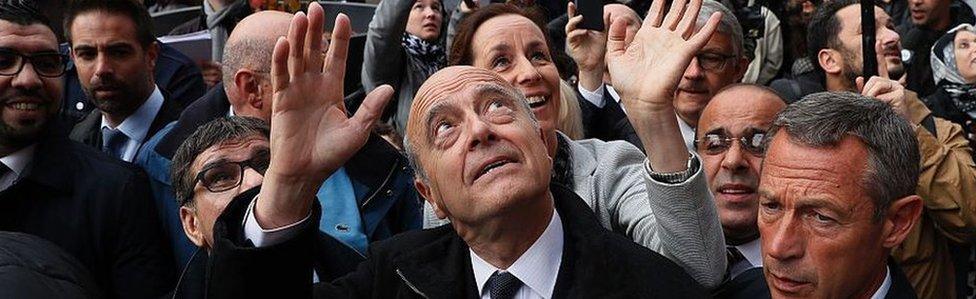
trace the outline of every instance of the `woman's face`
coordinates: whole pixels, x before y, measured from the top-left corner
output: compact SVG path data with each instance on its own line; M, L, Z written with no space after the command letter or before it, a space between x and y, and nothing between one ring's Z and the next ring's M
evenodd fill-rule
M414 35L428 41L434 41L439 37L442 23L442 9L440 0L417 0L412 7L410 12L406 30L407 33Z
M964 83L971 84L976 83L976 34L969 31L961 30L956 34L954 41L954 53L956 60L956 64L961 75L966 82Z
M522 91L540 124L547 134L555 131L560 102L559 81L559 74L550 54L547 43L541 30L529 19L519 15L509 14L495 17L482 23L474 33L472 42L473 66L492 70Z

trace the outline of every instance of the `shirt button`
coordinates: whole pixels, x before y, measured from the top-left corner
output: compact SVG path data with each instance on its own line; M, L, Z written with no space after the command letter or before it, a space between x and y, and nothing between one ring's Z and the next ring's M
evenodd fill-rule
M387 195L385 196L390 196L392 195L392 191L391 189L387 189L385 193Z

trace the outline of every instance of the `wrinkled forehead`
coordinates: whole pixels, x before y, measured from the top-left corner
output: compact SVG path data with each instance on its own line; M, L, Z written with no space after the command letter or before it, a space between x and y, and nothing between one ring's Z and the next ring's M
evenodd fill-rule
M39 52L58 51L57 39L50 27L40 24L22 25L0 19L0 48L5 48L15 50L25 54L30 53Z
M439 71L426 80L416 94L411 106L407 130L408 136L413 131L423 127L423 123L432 107L439 103L455 99L467 90L479 87L491 87L500 91L519 92L503 79L493 72L484 69L467 66L453 66Z

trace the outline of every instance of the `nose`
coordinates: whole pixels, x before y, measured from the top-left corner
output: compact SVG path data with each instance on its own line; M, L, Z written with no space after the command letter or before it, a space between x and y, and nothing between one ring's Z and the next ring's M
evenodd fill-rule
M110 77L114 72L114 68L111 62L107 59L106 55L102 55L99 53L95 61L94 68L93 77Z
M541 73L538 70L526 57L522 56L517 60L515 67L515 72L516 72L513 84L517 86L531 86L541 81L542 77Z
M882 26L880 30L879 42L881 42L885 49L894 47L896 48L900 48L900 36L897 32L886 27Z
M693 58L691 62L685 71L683 77L690 80L697 80L702 78L704 74L704 70L701 67L699 62L697 58Z
M745 169L745 160L743 156L745 152L742 147L737 140L733 140L732 144L729 147L724 154L721 166L724 169L734 172L741 169Z
M494 142L497 138L489 123L475 116L473 120L468 122L469 126L468 130L470 135L469 140L469 150L475 150L479 145L483 146Z
M32 90L40 88L43 84L43 82L41 78L34 69L32 64L28 61L25 61L20 72L14 77L11 83L12 87L21 89L26 90Z
M794 220L789 213L769 224L774 226L772 230L765 230L773 232L771 236L763 235L762 239L770 245L764 246L763 251L772 258L784 262L801 258L804 254L805 246L804 233L797 226L799 225L798 221ZM763 225L762 220L759 225Z
M436 17L439 13L439 11L438 11L432 7L428 7L425 9L424 18L428 19L432 19Z
M245 168L241 184L241 190L247 190L257 186L261 185L263 181L263 175L251 168Z

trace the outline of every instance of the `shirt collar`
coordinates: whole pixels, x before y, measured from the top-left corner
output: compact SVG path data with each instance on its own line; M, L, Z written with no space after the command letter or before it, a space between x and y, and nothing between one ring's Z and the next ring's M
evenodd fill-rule
M620 97L619 95L611 85L605 85L608 92L616 102L620 103ZM623 108L623 106L620 107Z
M876 292L872 295L871 299L882 299L886 297L890 289L892 281L891 277L891 273L890 269L886 265L886 273L885 278L883 282Z
M762 267L761 238L757 238L754 240L734 247L746 258L752 267Z
M549 224L540 236L510 267L502 272L510 272L526 286L542 298L550 298L553 292L562 257L564 237L561 219L558 213L554 210ZM469 249L472 266L479 295L481 294L488 280L493 273L500 270L485 261Z
M687 150L694 152L695 150L694 142L695 138L695 128L688 124L679 116L677 118L680 130L683 138L686 144Z
M158 113L161 109L164 100L160 90L157 85L149 97L133 114L129 116L120 124L115 128L110 127L104 115L102 117L101 128L106 128L117 129L125 134L127 138L140 142L144 141L152 123Z
M36 149L36 143L26 147L1 158L0 157L0 162L7 166L18 178L22 175L26 168L32 160Z

